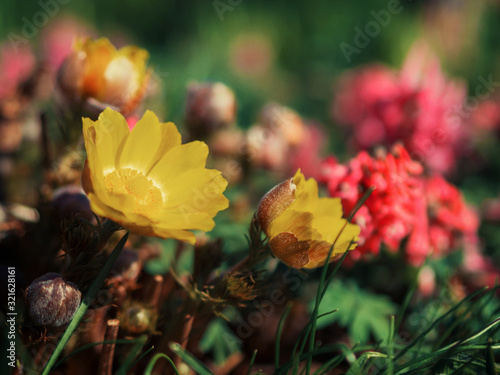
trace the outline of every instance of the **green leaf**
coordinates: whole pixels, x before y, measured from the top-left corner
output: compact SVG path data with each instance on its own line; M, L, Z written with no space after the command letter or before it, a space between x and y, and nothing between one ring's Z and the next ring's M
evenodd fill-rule
M371 293L358 287L355 283L351 281L343 282L339 280L334 280L328 289L319 308L319 315L335 309L339 310L334 314L330 314L318 319L317 326L319 330L333 323L337 323L342 326L348 329L350 337L355 341L363 343L368 341L371 334L378 340L387 340L389 333L389 316L395 313L396 307L388 297ZM314 309L314 303L310 303L310 309Z
M226 359L234 353L240 351L241 341L234 335L232 331L227 325L224 320L220 318L215 318L209 325L199 345L201 351L205 352L213 352L214 359L217 365L225 363Z

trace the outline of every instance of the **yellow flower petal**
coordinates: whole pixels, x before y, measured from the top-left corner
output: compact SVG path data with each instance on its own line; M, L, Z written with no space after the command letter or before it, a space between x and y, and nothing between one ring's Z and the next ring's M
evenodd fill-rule
M134 168L142 171L147 175L152 167L150 159L159 160L171 150L174 146L181 145L181 136L174 123L160 123L156 115L150 111L146 111L143 117L136 124L123 147L120 159L120 168ZM144 158L145 149L150 154L150 158Z
M83 118L83 132L87 153L95 153L95 155L88 156L89 160L99 162L102 169L101 171L94 171L102 174L107 170L114 169L121 155L124 144L128 137L130 132L125 118L118 112L114 111L107 107L100 115L97 121L95 122L87 118ZM93 147L88 142L93 139Z
M166 153L164 158L160 159L149 172L148 176L153 179L158 180L164 175L177 176L191 169L197 169L204 168L208 154L208 146L203 142L196 141L176 146L172 148Z
M168 237L194 243L195 235L187 230L211 230L214 225L213 217L221 210L228 207L228 201L222 194L228 183L218 171L205 169L205 164L209 148L203 143L197 142L181 145L180 134L172 123L161 123L152 112L147 112L130 133L123 115L108 108L100 115L98 120L94 122L88 119L83 120L83 132L87 154L87 159L81 181L91 203L91 207L96 214L112 219L124 227L136 233L147 236Z

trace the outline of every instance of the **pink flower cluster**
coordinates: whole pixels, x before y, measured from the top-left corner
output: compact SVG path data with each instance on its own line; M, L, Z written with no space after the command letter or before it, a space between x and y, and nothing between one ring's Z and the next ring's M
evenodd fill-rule
M28 46L22 46L14 47L9 44L5 44L0 47L0 100L3 100L13 95L17 92L19 85L26 81L33 72L35 67L35 58L31 50Z
M414 159L421 161L425 167L434 172L443 173L450 172L456 164L456 158L463 153L466 137L466 127L463 117L458 115L466 97L466 86L460 82L450 81L441 71L439 62L423 44L416 44L409 54L401 70L397 71L380 65L370 66L346 73L339 81L333 107L333 116L339 122L349 128L351 146L358 150L366 150L378 145L389 147L398 142L402 142Z
M357 213L353 220L361 227L359 247L350 254L355 259L378 253L383 244L389 251L397 252L404 242L405 256L410 263L416 265L421 264L429 254L444 254L461 246L465 239L477 238L476 234L479 222L477 214L465 202L460 192L441 177L426 177L422 174L423 169L420 164L412 160L404 147L400 145L395 145L391 154L380 152L373 158L364 150L346 164L340 164L333 157L323 161L321 181L326 184L330 195L341 198L345 214L349 213L367 190L371 187L376 188Z

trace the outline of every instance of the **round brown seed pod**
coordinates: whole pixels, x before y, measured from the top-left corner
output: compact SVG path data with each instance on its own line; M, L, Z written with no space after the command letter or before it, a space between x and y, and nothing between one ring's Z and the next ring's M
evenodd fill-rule
M29 286L26 291L26 297L29 314L35 324L41 326L47 326L58 327L66 324L70 322L78 308L81 300L81 294L76 285L65 280L60 274L54 273L48 273L34 280Z

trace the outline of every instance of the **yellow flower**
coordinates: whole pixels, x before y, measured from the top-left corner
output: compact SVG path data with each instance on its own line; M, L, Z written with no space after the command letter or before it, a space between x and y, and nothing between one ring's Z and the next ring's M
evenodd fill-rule
M107 108L95 122L87 118L83 118L83 132L87 154L87 158L82 177L82 185L89 198L93 212L116 222L133 232L143 235L177 239L194 243L196 238L190 230L210 231L215 226L213 218L218 212L228 207L228 201L222 194L228 184L219 171L205 168L208 151L207 144L197 141L181 145L181 136L174 123L161 123L153 112L147 111L130 132L125 118L119 113Z
M347 251L355 248L360 229L357 225L348 223L346 219L342 218L342 206L339 198L318 198L318 185L314 179L306 179L299 169L294 177L283 182L274 188L261 200L257 213L257 217L262 229L269 238L269 245L274 255L288 265L294 268L314 268L324 265L330 249L334 245L331 260L336 259Z
M76 102L90 99L94 105L98 104L112 106L124 113L129 113L139 104L145 92L150 73L146 69L146 62L149 57L148 51L134 46L127 46L117 50L105 37L94 41L90 38L78 39L73 48L73 53L66 59L59 72L58 81L60 87L67 97Z

